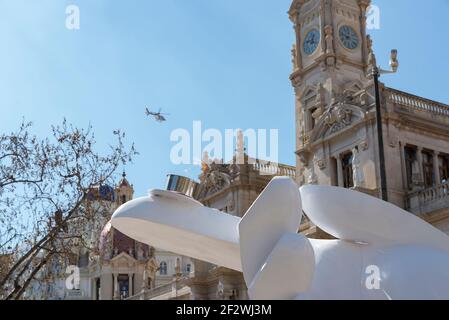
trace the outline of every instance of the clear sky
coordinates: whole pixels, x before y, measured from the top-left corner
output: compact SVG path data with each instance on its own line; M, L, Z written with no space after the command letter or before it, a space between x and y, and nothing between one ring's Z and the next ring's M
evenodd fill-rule
M193 120L201 120L204 128L269 128L279 129L280 162L291 164L295 163L294 95L288 78L291 71L291 47L294 37L292 26L286 14L292 0L0 0L0 127L2 132L15 129L23 117L34 122L37 134L44 136L50 132L50 125L61 122L64 117L78 126L93 124L100 147L106 146L115 128L126 130L128 141L134 141L140 154L126 170L138 196L145 195L147 188L164 187L167 172L196 177L199 168L171 165L170 150L174 144L169 139L171 131L179 127L191 130ZM399 48L400 73L381 79L389 86L449 104L449 43L448 28L449 0L412 1L408 0L376 0L374 4L381 8L381 30L372 31L378 61L387 68L390 48ZM79 5L81 17L80 30L72 31L65 28L65 9L68 4ZM146 105L170 113L168 122L160 124L146 118L143 113Z

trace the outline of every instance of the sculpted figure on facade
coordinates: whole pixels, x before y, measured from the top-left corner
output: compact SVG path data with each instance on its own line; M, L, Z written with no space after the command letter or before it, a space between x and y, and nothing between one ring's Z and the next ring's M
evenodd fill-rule
M327 25L324 29L325 33L326 53L327 55L331 55L326 58L326 62L327 66L332 67L334 67L336 63L334 48L334 39L333 28L331 25Z
M148 288L148 286L150 290L153 284L156 277L156 274L159 268L159 266L155 257L155 251L153 247L151 247L150 250L149 254L149 258L147 261L145 265L145 269L143 275L142 289Z
M297 71L298 69L297 55L297 51L296 44L293 44L292 47L291 51L292 57L292 61L293 71Z
M353 183L355 188L363 188L365 183L365 179L363 171L363 168L361 168L360 154L359 150L356 146L352 151L353 155L352 161L353 179Z
M368 65L372 67L377 66L377 62L376 57L374 53L373 46L373 42L370 35L367 35L366 39L367 39L368 57Z

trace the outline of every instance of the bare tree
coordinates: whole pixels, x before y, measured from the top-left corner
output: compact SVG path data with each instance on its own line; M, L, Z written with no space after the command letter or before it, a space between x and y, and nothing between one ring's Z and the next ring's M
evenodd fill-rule
M113 180L119 167L131 161L137 153L132 145L127 148L124 143L125 134L118 130L114 131L115 143L109 146L104 155L95 150L96 141L91 126L86 129L80 129L68 124L65 119L62 124L53 127L50 137L41 139L31 134L32 124L23 122L18 130L9 134L0 134L0 258L8 262L7 266L3 265L0 275L0 295L5 299L20 299L30 283L48 262L56 258L67 259L71 253L69 249L73 244L89 246L85 239L83 227L86 221L93 219L95 215L88 201L95 187L106 185L113 185Z

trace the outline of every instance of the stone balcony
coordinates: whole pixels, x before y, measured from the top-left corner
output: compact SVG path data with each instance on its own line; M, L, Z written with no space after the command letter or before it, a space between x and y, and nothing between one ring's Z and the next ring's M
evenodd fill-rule
M408 195L406 203L406 209L414 214L419 215L427 214L441 210L449 207L449 183L445 183L432 188L430 188L420 191L415 192Z
M277 163L267 163L257 162L252 165L253 170L254 170L258 172L262 175L277 176L287 176L292 178L295 179L296 175L296 167Z
M426 118L430 120L439 120L445 123L448 123L449 115L449 105L431 100L427 99L391 88L387 88L387 92L386 92L388 101L395 106L395 110L404 112L407 114L413 114L413 115Z

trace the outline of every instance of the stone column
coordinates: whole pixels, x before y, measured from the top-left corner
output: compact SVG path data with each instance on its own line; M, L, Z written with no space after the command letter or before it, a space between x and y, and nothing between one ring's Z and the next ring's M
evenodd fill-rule
M294 29L295 29L296 39L296 57L297 61L296 61L298 68L298 70L301 70L303 66L302 59L302 49L301 42L302 44L301 37L301 27L299 23L295 22Z
M367 57L368 55L366 35L366 25L367 27L366 19L367 9L370 3L370 2L366 0L361 0L363 1L359 1L360 13L360 22L361 30L360 28L362 39L362 60L365 65L367 64Z
M441 184L441 178L439 168L439 155L440 153L438 151L434 151L433 156L433 165L434 169L435 185L437 186Z
M114 295L113 299L116 300L118 300L120 298L118 282L118 274L113 274L114 283L113 285L114 291Z
M336 157L337 161L337 167L338 185L340 187L344 187L343 169L342 164L342 160L341 155L339 155Z
M304 124L305 134L308 135L309 135L309 132L313 129L312 126L312 115L309 109L304 109Z
M399 151L400 149L401 168L403 184L403 189L406 191L408 191L409 186L408 185L407 172L406 168L405 155L405 148L406 144L402 142L399 142L399 147L400 145Z
M128 273L129 281L129 297L133 296L133 275L131 272L129 275Z

